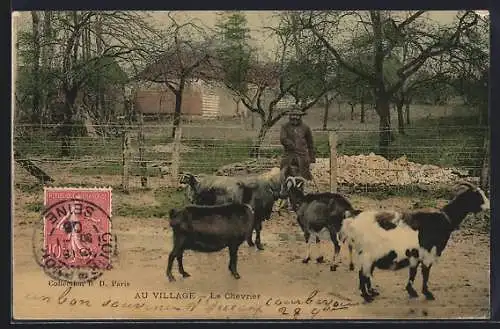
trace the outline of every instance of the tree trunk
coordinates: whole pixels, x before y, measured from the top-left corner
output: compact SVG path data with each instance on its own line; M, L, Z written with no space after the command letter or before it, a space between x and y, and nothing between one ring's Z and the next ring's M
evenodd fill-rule
M32 100L32 104L31 123L35 124L40 122L40 112L41 94L42 85L40 79L40 54L41 50L40 43L40 19L39 15L36 11L32 11L31 14L32 18L33 38L33 53L32 74L34 83Z
M398 122L398 130L399 134L404 135L405 135L405 127L403 111L404 102L401 99L396 105L397 114Z
M44 45L41 50L41 61L45 79L44 82L43 94L41 98L41 117L43 121L49 120L49 115L50 91L48 86L49 82L47 78L47 73L52 69L53 59L53 47L49 45ZM53 40L53 35L52 22L53 12L49 11L45 11L43 21L43 32L42 30L44 40Z
M351 111L351 120L354 120L354 115L355 107L353 103L350 103Z
M405 105L406 124L406 125L410 125L410 102L407 102Z
M360 107L361 105L361 112L360 119L360 123L365 123L365 105L364 100L361 100Z
M74 105L76 100L77 90L78 89L74 88L73 89L65 91L64 117L60 133L61 141L61 156L69 156L71 147L71 138L73 134L74 126L73 128L74 120Z
M267 133L268 132L270 128L269 123L262 120L262 124L260 129L253 147L252 148L250 153L250 157L255 158L259 158L260 156L260 150Z
M388 94L385 87L384 74L384 58L385 54L383 44L382 17L381 11L371 10L370 14L373 30L373 38L374 42L373 46L374 60L375 85L374 92L376 103L376 110L379 117L379 151L383 157L389 158L389 146L391 142L392 136L390 120L390 103L391 95Z
M323 121L323 125L322 129L325 130L327 130L328 117L329 111L330 101L329 97L325 95L325 103L324 112Z
M389 147L392 140L392 136L390 114L390 106L389 97L383 93L382 95L378 94L377 99L376 110L379 116L379 150L380 154L386 158L389 158Z
M101 118L105 118L105 99L103 82L101 78L101 74L97 74L97 94L95 107ZM95 22L96 44L97 56L101 56L103 52L102 32L102 17L98 13L95 18ZM100 68L102 65L97 66Z
M181 81L180 87L178 91L175 94L175 108L174 112L173 125L171 137L174 138L175 136L176 131L180 124L181 116L181 110L184 85L184 81Z

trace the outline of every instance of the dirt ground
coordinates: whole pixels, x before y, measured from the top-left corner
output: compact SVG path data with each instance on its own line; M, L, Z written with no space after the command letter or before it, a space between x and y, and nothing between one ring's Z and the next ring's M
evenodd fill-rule
M265 251L258 251L244 244L240 247L238 267L241 280L232 279L228 270L228 251L206 254L187 251L184 256L184 267L192 276L184 279L178 274L176 262L173 273L178 281L170 283L165 276L167 257L172 245L172 234L165 219L143 219L113 216L113 230L118 239L118 254L113 261L114 267L91 285L75 287L53 286L56 282L48 277L36 263L34 258L32 237L40 214L26 209L26 203L42 200L42 195L25 193L16 188L15 193L13 228L13 313L15 319L177 319L182 318L221 319L402 319L489 318L490 239L488 235L470 230L462 230L454 233L440 261L431 270L430 287L437 299L429 303L421 297L410 301L404 289L408 274L407 269L396 272L375 271L373 282L382 295L370 304L363 303L357 289L357 272L349 271L347 265L347 247L341 250L342 263L336 272L330 272L329 267L333 253L331 242L327 239L321 240L320 247L328 262L322 264L310 263L306 265L301 262L305 247L301 232L292 213L276 214L264 226L262 237L265 247ZM395 198L379 201L358 197L352 200L363 207L384 208L403 208L412 205L412 199ZM127 198L127 202L147 204L155 200L137 196ZM419 272L415 285L420 292L421 280ZM122 283L127 286L113 287L113 281Z

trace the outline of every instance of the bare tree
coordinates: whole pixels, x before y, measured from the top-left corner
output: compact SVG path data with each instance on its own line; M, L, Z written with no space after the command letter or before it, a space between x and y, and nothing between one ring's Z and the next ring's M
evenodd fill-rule
M144 80L157 83L163 83L175 96L175 104L172 134L172 139L175 135L175 131L179 127L181 118L183 94L187 84L194 80L205 76L201 71L206 70L209 65L209 59L213 50L212 39L203 28L191 21L181 24L178 23L170 11L168 15L170 20L170 24L163 34L164 43L157 45L158 52L152 57L152 64L148 65L137 77Z
M31 13L32 21L33 41L32 47L33 51L32 66L32 76L34 81L33 86L34 84L32 99L32 111L31 122L35 123L39 123L41 118L40 111L41 99L40 84L41 86L40 67L41 40L40 36L41 32L41 22L39 13L33 10Z
M423 66L429 58L435 57L459 47L462 35L477 23L477 15L471 11L459 14L453 25L433 28L428 25L422 27L417 21L423 17L425 11L412 12L401 19L390 15L386 12L372 10L365 14L360 12L303 12L300 16L300 23L303 29L311 31L314 37L318 39L341 66L364 79L372 86L376 100L376 111L379 116L379 125L380 135L379 146L381 155L388 156L391 138L390 107L391 98L399 90L406 80ZM364 31L370 39L371 50L367 55L372 64L367 66L362 63L352 63L348 59L360 49L346 41L334 36L346 34L345 27L350 24L344 24L345 19L355 23L355 28ZM404 39L411 39L417 50L407 62L397 69L395 82L391 81L385 77L384 66L388 57L401 46Z
M74 132L73 127L79 114L75 105L79 91L87 85L95 76L100 74L102 69L117 61L129 61L140 59L134 56L148 51L146 42L153 31L140 14L132 12L96 12L92 11L80 12L75 11L58 15L57 19L53 21L55 28L61 33L47 41L60 47L57 57L61 64L57 76L60 82L61 90L64 97L64 110L62 124L59 133L62 139L62 155L68 155L70 147L69 141ZM81 41L85 34L87 38L91 35L102 48L94 50L88 57L88 48L84 49ZM99 17L102 30L96 30L94 24L96 17ZM86 56L82 55L87 52Z
M297 39L294 35L294 30L284 29L284 23L278 26L268 28L278 39L278 44L274 59L265 62L253 60L250 64L244 80L249 87L239 88L237 84L226 84L227 87L240 96L243 104L260 118L261 125L250 154L253 158L259 156L261 146L269 130L287 113L288 109L278 106L279 102L291 97L295 100L295 104L303 111L307 111L312 107L331 89L331 85L327 79L328 73L325 69L324 62L318 60L313 48L302 48L298 51L295 43ZM219 64L219 69L224 73L225 68Z

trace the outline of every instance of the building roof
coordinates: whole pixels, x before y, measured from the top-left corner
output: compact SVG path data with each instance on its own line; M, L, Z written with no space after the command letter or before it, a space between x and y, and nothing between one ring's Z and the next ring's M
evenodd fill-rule
M224 71L222 63L218 60L215 54L208 45L200 45L196 47L182 47L177 50L173 49L165 52L153 63L145 67L136 77L137 79L160 83L178 80L183 71L191 67L196 66L191 75L191 79L199 79L207 81L222 81L224 78ZM246 78L248 83L259 85L265 83L277 86L279 82L279 70L276 64L272 63L264 63L254 62L250 67Z

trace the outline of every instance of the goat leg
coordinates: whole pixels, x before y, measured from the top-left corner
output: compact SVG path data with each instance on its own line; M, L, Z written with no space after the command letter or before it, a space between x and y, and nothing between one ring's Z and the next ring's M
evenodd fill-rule
M173 260L174 262L175 256L174 251L171 251L168 258L168 263L167 267L166 276L167 276L169 281L172 282L176 280L172 274Z
M190 277L190 274L184 270L183 263L183 254L182 252L178 254L176 258L178 263L179 273L185 278Z
M247 239L247 243L249 247L253 247L255 244L254 245L252 234L253 236L253 228Z
M373 276L374 268L375 270L375 265L373 264L370 269L370 276L367 276L366 279L366 285L368 294L369 294L373 297L378 296L379 294L379 292L375 289L372 287L371 278Z
M255 230L256 234L255 243L257 249L260 250L264 250L264 248L261 242L261 238L260 234L262 229L262 222L260 222L256 224Z
M305 264L306 264L310 261L311 257L310 258L311 250L311 245L310 241L311 235L309 231L305 231L304 234L304 236L306 244L306 253L305 257L302 262Z
M338 267L338 258L340 251L340 246L337 237L337 233L335 229L331 226L329 226L328 229L332 242L334 246L334 251L333 255L332 264L330 267L331 272L332 271L336 271Z
M422 272L423 283L422 288L422 292L425 296L427 300L435 300L435 298L433 294L429 291L428 286L428 282L430 273L430 269L432 265L427 266L423 264L422 263L421 274Z
M376 289L372 287L371 278L372 277L367 277L366 282L367 292L370 296L374 297L380 295L380 294Z
M364 269L360 269L359 272L359 287L361 294L362 297L364 298L365 302L369 303L370 302L374 300L373 296L368 293L367 288L368 281L368 277L364 275L363 270Z
M237 261L238 245L232 244L230 244L229 247L229 254L230 258L229 263L229 269L231 273L235 279L240 279L240 276L238 272L237 271Z
M348 244L349 258L349 270L352 271L354 270L353 258L352 256L353 252L353 248L351 244Z
M413 286L414 281L416 276L417 270L418 265L416 266L410 266L409 271L409 278L408 282L406 286L406 290L408 293L410 298L416 298L418 297L418 293L415 290Z

